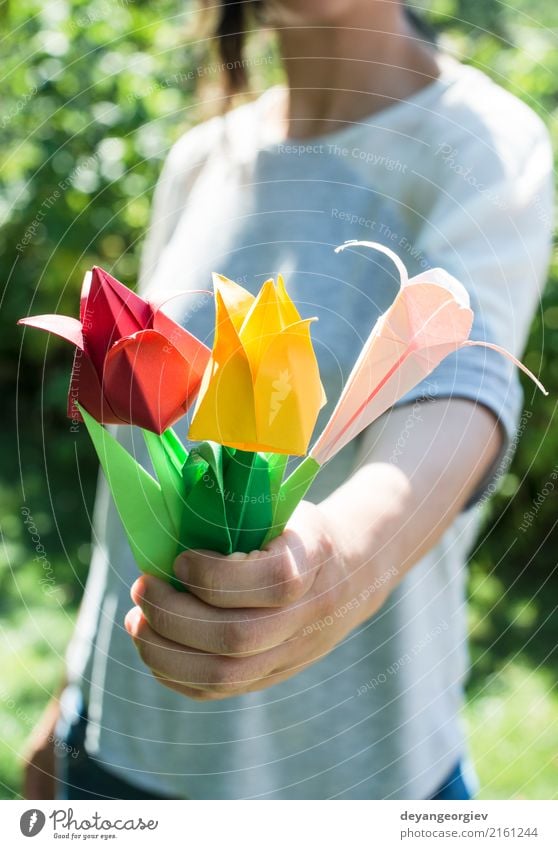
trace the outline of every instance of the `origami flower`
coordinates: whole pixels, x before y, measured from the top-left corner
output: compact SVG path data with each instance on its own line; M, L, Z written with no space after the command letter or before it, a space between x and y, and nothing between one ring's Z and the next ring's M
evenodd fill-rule
M310 338L310 324L314 319L302 319L286 291L282 277L278 277L277 286L272 279L264 283L256 298L238 284L220 275L214 275L216 306L216 325L214 347L202 383L188 437L194 440L210 439L225 445L249 451L266 451L299 455L305 453L321 406L325 401L316 358Z
M496 344L468 340L474 317L470 306L468 293L461 283L441 268L429 270L409 279L404 265L397 255L383 245L372 242L348 242L336 251L352 246L371 247L388 255L397 266L401 279L401 288L391 307L378 319L350 375L329 422L311 450L311 455L321 466L438 366L447 355L465 346L481 346L493 349L504 355L527 374L544 393L543 385L511 354Z
M285 478L288 454L305 454L324 397L310 335L311 318L303 321L286 292L282 278L265 282L257 298L227 278L214 274L216 309L215 343L212 352L159 311L160 306L141 299L98 268L84 282L80 321L62 316L39 316L21 322L59 334L77 346L69 403L73 415L75 397L96 450L138 567L177 586L172 564L180 550L202 547L224 553L257 551L281 533L325 462L397 401L451 353L467 345L485 345L507 356L541 385L516 359L498 345L468 340L474 318L464 286L440 268L409 278L401 260L382 244L351 242L387 253L400 271L401 289L390 308L376 322L325 428L304 460ZM151 462L149 471L99 422L130 422L141 426ZM207 440L188 451L169 425L183 413L198 389L198 398L189 434L194 441Z
M462 347L483 346L501 353L527 374L544 394L548 394L536 377L510 353L498 345L468 339L473 322L468 293L459 281L441 268L429 270L409 279L406 268L398 256L379 243L353 241L336 248L337 252L352 246L371 247L389 256L398 268L401 280L401 288L393 303L377 321L355 364L331 417L307 456L283 483L274 509L273 520L265 542L278 536L324 464L438 366L446 356Z
M23 318L18 323L51 332L71 342L76 348L68 398L68 416L81 418L74 402L79 402L97 421L107 424L132 424L160 434L184 414L197 393L210 353L207 347L162 312L157 304L142 299L101 268L95 266L84 278L81 295L80 320L60 315L47 315Z

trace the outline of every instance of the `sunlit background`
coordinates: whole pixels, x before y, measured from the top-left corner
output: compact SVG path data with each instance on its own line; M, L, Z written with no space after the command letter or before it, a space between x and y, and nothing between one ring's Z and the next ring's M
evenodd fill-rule
M84 270L97 263L133 287L156 178L169 146L186 128L222 107L218 74L207 67L209 42L191 2L112 0L4 0L0 4L0 67L3 80L0 110L0 236L3 286L0 372L2 377L0 611L2 658L0 681L0 797L17 797L21 788L20 752L25 739L61 677L65 650L85 579L90 551L90 517L96 477L95 454L86 433L72 434L64 413L71 358L68 346L42 334L22 334L14 323L23 314L59 311L74 315ZM470 568L470 616L472 669L465 717L484 798L556 798L558 793L557 574L558 441L555 420L558 385L558 270L556 264L532 329L524 362L543 379L551 394L546 399L525 384L525 412L516 459L491 502L484 507L484 529ZM440 41L464 61L476 65L529 104L557 136L558 96L558 7L554 0L427 0L414 6L439 32ZM255 93L281 77L276 63L255 67L250 87ZM259 35L251 51L274 51L266 35Z

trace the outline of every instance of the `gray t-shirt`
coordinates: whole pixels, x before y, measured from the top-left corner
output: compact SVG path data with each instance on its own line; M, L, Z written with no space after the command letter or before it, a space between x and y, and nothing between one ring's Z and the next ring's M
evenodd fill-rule
M360 249L335 255L332 248L348 239L378 240L398 252L413 274L437 264L452 272L468 288L476 314L473 338L488 338L520 354L543 281L548 258L552 163L546 130L529 109L477 71L444 59L442 77L409 99L326 136L301 143L272 141L266 134L268 118L285 92L273 88L256 101L186 132L170 152L156 192L152 224L143 256L142 287L158 292L210 288L210 271L220 271L255 292L264 279L281 271L303 316L318 315L313 334L328 402L317 428L323 425L378 314L390 304L398 287L393 268L385 257ZM465 750L459 718L466 669L465 563L476 532L478 508L462 513L437 546L413 568L377 615L357 629L320 662L271 689L216 702L193 702L159 685L142 662L122 625L137 570L106 488L101 481L96 508L93 558L85 598L68 658L71 679L81 685L90 714L86 748L110 771L157 794L195 798L428 798ZM490 351L476 347L450 357L404 401L453 396L476 400L495 412L507 437L501 457L477 494L478 500L508 459L521 403L518 381L507 361ZM169 310L199 336L210 341L213 317L211 299L199 293L169 303ZM358 461L358 439L326 467L310 497L319 500L348 477ZM120 439L147 463L139 432L121 427ZM185 435L185 421L176 430Z

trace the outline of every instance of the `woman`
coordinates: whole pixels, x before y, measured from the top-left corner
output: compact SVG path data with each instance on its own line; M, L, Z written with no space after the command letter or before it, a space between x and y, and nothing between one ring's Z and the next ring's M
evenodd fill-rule
M509 460L521 399L517 378L503 358L477 347L450 357L387 416L333 460L282 536L262 552L225 558L210 552L191 552L177 559L176 573L191 593L178 593L153 577L139 577L105 487L101 485L96 512L96 545L85 598L68 657L69 687L65 689L58 729L67 726L57 793L68 798L469 798L473 790L459 715L466 672L465 563L477 526L476 504L484 498ZM549 251L548 212L551 202L551 158L546 130L532 112L478 71L451 60L420 36L398 0L279 0L258 5L268 23L276 27L288 83L186 133L170 151L156 194L152 221L143 256L142 288L173 291L206 289L214 269L254 290L280 270L303 313L320 317L314 336L327 397L326 418L376 317L393 299L397 285L392 268L379 256L354 250L335 256L333 248L347 239L376 239L400 253L412 274L436 265L448 269L468 287L476 314L474 337L496 341L520 355L544 280ZM61 711L55 702L35 737L28 765L28 794L51 799L52 724ZM224 3L219 35L232 86L242 82L241 37L249 4ZM197 334L207 338L212 320L211 305L203 294L182 300L182 320ZM131 430L120 437L140 453Z

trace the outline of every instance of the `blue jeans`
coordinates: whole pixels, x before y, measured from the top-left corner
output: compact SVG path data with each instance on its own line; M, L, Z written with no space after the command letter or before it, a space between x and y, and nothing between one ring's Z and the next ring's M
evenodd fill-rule
M136 800L151 799L155 800L168 798L144 790L108 771L86 752L84 743L87 727L87 715L80 691L75 687L71 686L66 688L61 698L61 717L56 730L56 734L63 744L56 747L57 798L61 800L86 799L109 799Z
M56 748L57 756L57 779L58 789L57 798L62 800L85 799L112 799L135 800L152 799L156 800L168 798L143 790L110 772L103 767L85 751L84 743L87 724L87 715L78 691L69 692L70 688L63 696L62 712L63 716L56 733L65 744ZM470 800L472 795L460 760L431 798L438 801L461 800ZM64 716L64 698L71 703Z
M460 760L456 766L431 798L431 800L442 801L467 800L472 799L472 794L464 775L463 765Z

